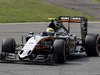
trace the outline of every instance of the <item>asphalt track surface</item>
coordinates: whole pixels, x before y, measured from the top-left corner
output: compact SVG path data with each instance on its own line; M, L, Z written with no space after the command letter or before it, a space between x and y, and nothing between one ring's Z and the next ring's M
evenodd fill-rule
M92 0L43 0L53 4L55 4L69 8L73 9L88 15L95 18L95 19L100 21L100 3L95 2ZM61 11L61 10L60 9L60 11Z
M69 57L65 63L66 64L58 64L52 63L54 64L46 63L37 63L26 61L22 61L24 62L19 61L15 60L17 61L0 62L0 75L100 75L100 56L96 57L87 57L85 53L81 53L83 54L72 55L74 56ZM11 37L15 38L15 39L17 43L21 43L21 35L26 35L31 31L35 32L35 34L38 34L38 32L43 31L45 30L49 23L47 22L42 22L40 23L0 23L0 44L1 44L4 37ZM89 28L88 32L91 33L100 33L100 22L89 22L88 25L88 30ZM79 33L76 31L79 30L78 26L75 26L77 25L72 23L72 27L71 27L73 31L71 32L74 32L75 34Z

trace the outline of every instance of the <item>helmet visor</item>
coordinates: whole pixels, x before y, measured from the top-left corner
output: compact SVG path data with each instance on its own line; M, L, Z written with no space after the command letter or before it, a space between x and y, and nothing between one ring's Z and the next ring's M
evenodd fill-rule
M54 33L47 32L48 35L52 36L53 34Z

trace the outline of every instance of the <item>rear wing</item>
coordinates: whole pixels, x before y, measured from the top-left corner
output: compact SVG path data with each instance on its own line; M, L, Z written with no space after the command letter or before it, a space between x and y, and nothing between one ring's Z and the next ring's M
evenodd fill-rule
M85 17L70 17L64 16L60 16L55 19L61 22L73 22L80 23L85 20Z
M87 34L87 28L88 30L87 23L87 18L83 17L76 17L62 16L58 16L60 17L52 18L47 18L53 22L50 23L53 23L55 21L59 22L57 23L62 22L68 22L68 32L70 32L70 23L80 23L81 29L81 37L84 42L84 40Z
M85 40L85 38L87 34L87 28L88 30L87 23L87 18L83 17L72 17L64 16L60 16L55 19L55 20L59 22L68 22L68 30L70 33L70 24L71 22L76 23L80 23L81 29L81 34L82 44L86 43L84 42Z

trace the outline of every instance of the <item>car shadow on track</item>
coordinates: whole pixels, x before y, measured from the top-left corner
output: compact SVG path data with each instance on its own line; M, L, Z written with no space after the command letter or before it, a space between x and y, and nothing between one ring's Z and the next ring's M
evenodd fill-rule
M76 55L71 55L68 57L67 58L65 63L64 64L60 64L52 62L38 62L34 61L33 63L33 61L25 60L22 61L18 60L4 60L0 61L0 63L2 63L7 64L5 63L10 64L17 64L30 65L41 65L50 66L54 66L67 65L82 65L81 61L82 62L89 62L90 60L88 59L93 57L89 57L85 54L78 54Z

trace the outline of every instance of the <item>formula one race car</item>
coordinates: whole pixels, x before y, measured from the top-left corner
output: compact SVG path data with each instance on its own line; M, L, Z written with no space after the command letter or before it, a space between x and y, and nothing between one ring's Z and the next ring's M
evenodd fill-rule
M22 42L25 37L26 42L24 45L23 43L20 45L15 42L14 38L4 38L3 42L2 43L1 55L1 60L5 60L6 59L13 54L17 55L18 59L21 60L25 60L25 59L34 61L38 60L39 61L43 60L44 61L53 61L57 63L64 63L69 55L74 54L80 53L85 51L88 56L98 56L100 52L100 38L99 34L87 34L87 18L83 17L70 17L64 16L60 16L56 18L48 18L51 19L51 22L48 27L54 29L55 32L53 36L48 36L46 32L47 31L41 32L37 35L33 35L35 34L31 32L30 34L24 37L22 37ZM79 38L75 35L70 33L70 24L71 22L76 23L80 23L81 31L81 38ZM63 22L68 22L67 27L67 29L63 24ZM18 50L16 49L21 46L22 46L22 49Z

